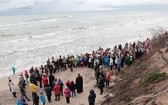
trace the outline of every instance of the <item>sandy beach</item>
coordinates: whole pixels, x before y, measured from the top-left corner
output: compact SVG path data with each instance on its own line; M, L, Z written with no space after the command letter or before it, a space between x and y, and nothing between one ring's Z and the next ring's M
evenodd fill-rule
M67 80L74 81L75 81L76 78L79 72L83 77L84 83L84 89L83 93L79 94L77 94L77 96L70 99L70 104L68 105L88 105L88 99L89 91L92 89L94 89L96 93L97 97L96 98L96 105L101 105L101 103L104 99L103 97L107 95L107 93L105 92L104 91L103 95L99 95L99 89L93 86L97 83L96 82L95 77L94 70L87 68L76 68L75 67L74 72L70 72L69 68L67 71L59 72L54 75L57 79L61 78L64 84ZM0 79L0 83L3 83L0 86L0 105L15 105L19 96L20 96L20 92L18 86L15 87L17 87L17 98L13 98L12 94L9 90L8 85L8 77L3 77L1 78ZM55 102L54 99L54 94L53 92L52 99L52 103L48 103L47 101L47 105L56 105L54 104L62 105L66 105L66 102L65 97L61 97L60 102ZM16 85L18 84L19 73L15 74L17 75L12 75L10 76L12 80L15 84ZM38 91L37 89L38 96L42 90L45 96L44 88L40 89L38 85ZM29 97L31 97L31 95L28 88L29 84L27 84L27 90L26 90L28 98ZM32 105L32 101L29 101L28 104L31 105ZM106 92L107 88L104 89ZM42 105L41 101L40 104L41 105ZM65 85L64 88L66 87ZM114 76L113 78L115 78Z

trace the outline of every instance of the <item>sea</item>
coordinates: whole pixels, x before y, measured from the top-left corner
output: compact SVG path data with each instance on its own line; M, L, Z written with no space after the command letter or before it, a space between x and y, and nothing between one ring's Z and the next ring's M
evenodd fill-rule
M64 56L73 54L75 55L79 54L90 53L94 50L98 50L98 47L109 48L113 48L114 45L123 44L127 42L142 41L147 38L151 38L158 30L168 30L168 11L147 10L137 11L122 10L118 11L112 10L114 11L100 11L66 12L48 13L38 14L16 15L12 15L0 16L0 77L5 76L12 74L11 66L15 66L17 68L16 73L25 70L29 70L31 66L39 66L46 63L47 59L53 56L57 59L60 54Z

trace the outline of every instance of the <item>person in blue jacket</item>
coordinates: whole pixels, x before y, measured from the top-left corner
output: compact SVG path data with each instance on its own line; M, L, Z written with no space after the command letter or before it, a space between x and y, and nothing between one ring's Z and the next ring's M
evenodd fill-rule
M46 101L46 99L42 92L40 94L40 99L43 104L44 105L45 105Z
M27 103L25 98L22 94L18 100L16 105L28 105L28 103Z

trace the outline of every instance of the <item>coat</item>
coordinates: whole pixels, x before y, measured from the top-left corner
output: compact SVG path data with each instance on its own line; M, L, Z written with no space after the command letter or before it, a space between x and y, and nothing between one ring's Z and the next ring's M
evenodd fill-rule
M50 86L46 86L44 89L46 93L47 96L52 96L52 88Z
M70 91L74 91L76 89L76 85L71 83L70 87Z
M33 97L33 101L35 104L35 105L39 104L39 96L38 95L34 95Z
M93 90L91 90L89 95L88 98L88 102L91 103L95 103L96 94L95 93Z
M106 77L106 81L110 81L111 80L111 76L109 72L107 72Z
M14 83L10 84L10 88L12 93L15 93L16 92L16 88L14 84L12 84Z
M40 99L42 103L45 103L46 101L46 99L44 95L40 95Z
M42 81L43 85L47 85L48 83L48 78L46 77L42 77Z
M28 105L24 96L21 96L17 103L17 105Z
M83 92L83 80L82 76L78 76L76 79L76 85L77 93L79 93Z
M66 97L70 97L71 96L70 93L70 89L68 88L67 87L64 91L65 98Z
M105 78L103 77L101 77L98 84L99 88L103 88L104 86Z
M55 95L59 95L60 93L60 85L56 84L53 89L55 94Z
M29 90L31 93L36 91L36 85L35 85L32 83L30 83L29 86Z

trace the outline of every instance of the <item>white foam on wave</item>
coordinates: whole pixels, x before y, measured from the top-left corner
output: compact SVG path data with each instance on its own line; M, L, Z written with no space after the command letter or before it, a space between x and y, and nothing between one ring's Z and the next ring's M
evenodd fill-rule
M61 19L56 18L58 19L53 19L41 20L28 22L20 23L12 24L8 24L0 25L0 29L2 27L10 27L24 25L28 25L32 24L45 23L51 22L60 21Z

